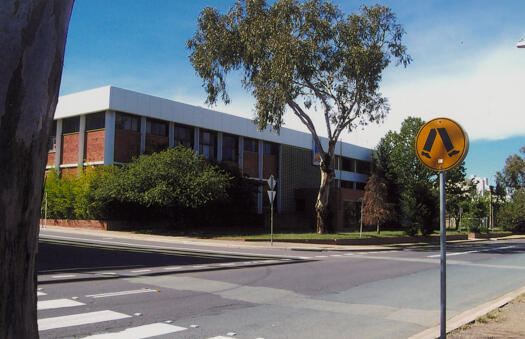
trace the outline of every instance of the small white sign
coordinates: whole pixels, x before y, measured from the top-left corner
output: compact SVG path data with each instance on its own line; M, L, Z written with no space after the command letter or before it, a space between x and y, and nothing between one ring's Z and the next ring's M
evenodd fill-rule
M273 191L271 190L266 192L268 192L268 193L270 204L273 204L274 198L275 200L276 192L277 191Z
M273 175L271 175L267 181L270 189L271 190L273 191L275 187L276 183L276 181Z

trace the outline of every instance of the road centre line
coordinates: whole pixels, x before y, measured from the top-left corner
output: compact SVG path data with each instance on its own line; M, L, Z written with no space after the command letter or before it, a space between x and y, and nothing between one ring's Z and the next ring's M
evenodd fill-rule
M42 301L38 301L37 304L37 310L42 310L53 309L69 307L80 306L85 305L85 303L83 303L68 299L54 299L52 300Z
M130 318L131 316L125 314L107 310L94 312L84 313L56 317L40 319L38 321L38 325L39 331L44 331L53 329L62 328L73 326L84 325L94 323L109 321L127 318Z
M182 266L173 266L171 267L165 267L162 269L167 270L177 270L182 268Z
M146 293L158 292L158 290L151 289L147 288L143 288L145 289L131 290L105 293L89 295L86 295L86 297L91 298L100 298L118 296L135 294Z
M152 270L150 269L141 269L139 270L133 270L130 272L134 273L149 272Z
M51 276L51 278L58 279L65 278L69 278L77 276L74 274L65 274L63 275L55 275Z
M133 339L140 339L153 337L183 331L187 329L187 328L177 326L164 323L156 323L152 324L145 325L129 328L119 332L107 333L89 336L83 338L88 339L116 339L120 338Z

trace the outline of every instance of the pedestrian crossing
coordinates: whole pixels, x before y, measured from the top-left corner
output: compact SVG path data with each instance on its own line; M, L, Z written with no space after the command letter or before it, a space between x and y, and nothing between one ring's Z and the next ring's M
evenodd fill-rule
M203 328L197 324L182 326L174 324L172 320L160 321L154 321L142 324L133 324L129 320L135 317L143 316L143 313L122 312L108 309L104 310L90 310L89 300L103 297L118 296L143 293L158 292L158 290L146 289L113 292L90 295L85 295L81 299L86 302L78 301L79 297L49 299L52 294L39 288L37 295L39 299L37 303L39 333L42 338L55 338L58 330L61 337L66 329L66 336L93 339L121 339L168 338L200 337L197 333L187 334L188 332ZM224 339L233 339L236 334L234 331L224 334L201 336L205 339L219 338ZM93 325L93 333L86 332L86 325ZM46 316L46 312L56 312L51 316ZM128 322L117 322L123 319L128 319ZM97 329L104 328L102 333ZM102 322L104 326L96 326ZM122 326L126 323L130 326ZM59 314L68 314L55 316ZM39 300L43 298L47 300Z

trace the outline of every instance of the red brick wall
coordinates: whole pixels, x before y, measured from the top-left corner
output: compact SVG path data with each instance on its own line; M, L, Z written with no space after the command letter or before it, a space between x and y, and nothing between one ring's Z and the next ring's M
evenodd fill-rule
M161 151L167 149L169 144L169 138L164 136L148 135L146 135L145 153L148 154Z
M243 156L243 173L244 173L250 177L258 178L259 175L258 170L258 153L256 152L244 151Z
M105 135L105 131L104 129L98 130L86 132L85 137L85 151L84 158L86 162L96 162L104 160L104 149Z
M74 176L78 173L77 171L77 167L74 167L70 168L63 168L61 169L61 173L62 177L67 177Z
M78 151L79 133L70 133L72 134L62 135L62 159L61 164L76 164L78 161Z
M140 155L140 132L129 131L125 130L118 130L118 128L115 132L115 140L114 161L126 163L131 161L132 157Z
M265 179L269 178L272 173L276 178L278 175L278 157L275 155L268 154L264 154L263 157L263 178Z
M77 228L96 229L107 230L107 221L91 220L76 220L54 219L47 219L45 225L50 226L55 226L68 227ZM44 225L44 221L44 219L40 219L40 225Z
M56 155L56 152L49 152L48 155L47 162L47 166L54 166L55 159Z

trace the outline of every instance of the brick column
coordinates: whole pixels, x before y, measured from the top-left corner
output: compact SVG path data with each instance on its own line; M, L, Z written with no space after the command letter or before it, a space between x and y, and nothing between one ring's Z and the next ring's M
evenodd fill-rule
M264 149L263 140L258 140L258 177L259 179L263 179L263 159ZM259 186L258 189L258 214L262 214L263 210L263 186Z
M85 142L86 120L86 115L81 115L79 121L79 132L78 151L77 170L77 174L79 174L80 176L81 170L84 164Z
M110 166L114 164L114 155L115 133L115 117L116 113L113 111L106 111L105 116L105 121L104 144L104 165Z
M55 160L55 164L54 164L57 175L60 171L60 166L62 155L62 129L63 121L64 120L61 119L57 120L56 133L56 143Z
M146 139L146 127L147 122L146 117L141 117L140 136L140 154L144 154L145 153Z

